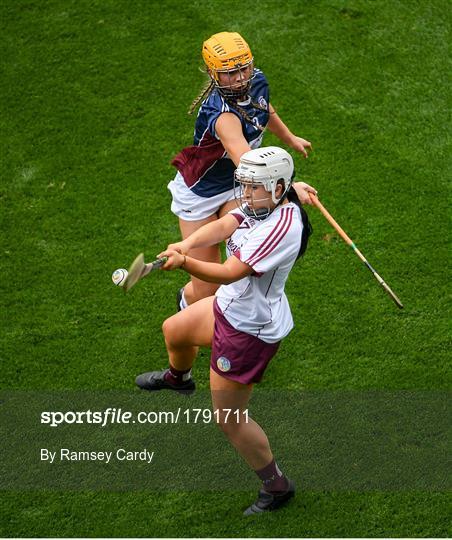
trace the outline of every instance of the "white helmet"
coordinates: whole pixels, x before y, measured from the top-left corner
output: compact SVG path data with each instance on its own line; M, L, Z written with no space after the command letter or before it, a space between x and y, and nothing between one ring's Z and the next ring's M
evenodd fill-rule
M276 205L283 201L292 183L294 169L293 160L290 154L285 150L279 147L271 146L251 150L243 154L234 175L235 181L235 197L237 202L244 210L248 214L247 208L244 204L242 189L242 185L247 185L251 184L264 186L265 190L271 193L272 200ZM265 218L274 210L269 208L262 208L257 211L250 212L256 217ZM277 198L275 193L279 181L282 181L284 189L281 196ZM237 188L239 188L239 196L237 196Z

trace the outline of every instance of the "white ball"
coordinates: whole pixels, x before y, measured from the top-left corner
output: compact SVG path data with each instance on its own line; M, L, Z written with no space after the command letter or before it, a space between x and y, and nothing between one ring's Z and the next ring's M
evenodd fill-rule
M112 275L112 280L115 285L119 286L123 286L126 279L128 275L128 271L125 269L121 268L116 270L115 270Z

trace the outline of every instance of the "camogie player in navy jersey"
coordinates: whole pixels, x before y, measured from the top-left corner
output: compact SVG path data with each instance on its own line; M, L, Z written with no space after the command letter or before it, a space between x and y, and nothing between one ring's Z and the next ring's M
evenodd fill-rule
M238 184L240 205L221 218L203 226L179 243L169 245L166 251L158 255L168 257L164 270L183 269L200 280L219 285L216 295L199 300L165 321L163 329L169 360L169 368L162 371L147 372L137 377L136 384L141 388L150 391L168 389L183 393L192 393L196 388L190 372L200 346L211 347L210 383L215 420L239 453L262 481L262 487L255 502L245 510L245 516L277 509L294 495L294 484L278 469L265 432L246 412L253 385L260 381L269 362L276 352L281 341L292 329L293 321L288 301L284 291L286 281L293 265L306 248L310 229L309 221L292 187L293 161L288 152L276 146L247 151L242 156L234 176ZM188 255L196 249L209 247L227 239L228 258L223 264L203 261Z
M264 74L254 67L253 57L249 46L238 33L223 32L214 35L204 42L202 53L209 77L208 84L194 101L189 112L193 112L200 102L195 125L193 145L182 150L172 161L178 171L175 178L168 186L172 194L172 210L179 220L183 240L202 226L221 217L234 207L233 192L233 174L242 154L261 145L265 128L275 134L280 140L305 157L311 146L310 142L293 134L278 116L270 102L269 86ZM212 295L218 286L193 276L190 281L178 294L178 308L183 308L199 299ZM216 262L221 261L219 244L194 248L190 254L201 260ZM302 181L294 185L300 200L305 204L312 204L308 192L316 193L315 189Z

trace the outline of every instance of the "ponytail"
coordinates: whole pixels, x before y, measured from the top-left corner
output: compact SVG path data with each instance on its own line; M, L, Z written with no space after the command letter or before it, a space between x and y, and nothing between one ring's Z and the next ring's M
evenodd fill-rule
M194 99L188 111L188 114L192 114L201 101L211 93L215 85L213 80L209 78L209 79L205 84L201 90L199 95Z
M293 186L291 186L286 195L289 202L293 203L299 208L301 215L303 225L300 248L297 259L303 256L308 246L308 242L309 238L313 231L313 229L309 220L307 212L304 209Z

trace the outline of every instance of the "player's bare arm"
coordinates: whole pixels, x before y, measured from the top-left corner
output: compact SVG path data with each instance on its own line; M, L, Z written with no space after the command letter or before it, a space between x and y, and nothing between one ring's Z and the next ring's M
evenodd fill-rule
M310 142L293 134L280 118L271 104L269 105L270 117L267 128L275 135L289 146L298 152L299 152L306 158L308 155L307 151L312 149ZM293 186L301 203L312 205L312 201L309 194L310 193L317 195L317 191L315 188L304 182L295 182Z
M312 150L311 144L309 141L295 135L294 135L281 119L271 104L269 104L270 119L267 126L270 132L277 136L280 140L296 151L302 154L306 159L308 156L308 150Z
M241 122L233 113L222 113L218 118L215 125L215 130L217 135L221 141L230 158L234 163L237 166L243 154L251 149L243 134Z
M167 251L160 253L158 257L167 257L168 259L162 269L165 270L173 270L179 268L183 269L190 274L210 283L229 284L239 280L253 273L253 268L244 263L234 256L229 257L223 264L201 261L174 251Z
M232 113L223 113L219 117L216 123L216 132L224 147L235 164L237 165L240 160L241 155L250 149L248 144L243 136L242 131L241 124L238 118ZM267 128L289 146L307 157L307 148L311 149L311 143L293 134L282 121L270 103L270 120ZM304 182L294 183L294 188L302 204L307 204L312 205L312 201L309 194L310 193L317 195L316 189Z
M188 253L192 249L203 247L208 247L219 243L230 237L237 228L239 224L237 220L234 216L227 214L216 221L206 224L197 230L184 240L180 242L169 244L166 250L175 251L184 254Z

